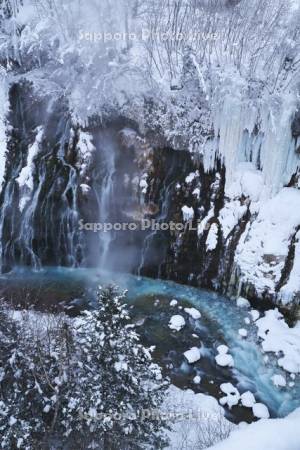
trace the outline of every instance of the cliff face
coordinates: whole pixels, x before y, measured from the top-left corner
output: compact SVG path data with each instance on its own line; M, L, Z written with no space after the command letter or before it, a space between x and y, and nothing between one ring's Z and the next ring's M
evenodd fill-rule
M66 99L61 96L38 95L31 83L22 81L10 86L8 98L10 108L6 118L6 168L1 194L1 259L3 272L10 270L16 265L29 265L37 268L44 265L91 266L129 271L154 277L160 277L210 288L229 294L268 300L291 308L300 302L300 204L298 115L285 114L285 104L281 105L275 118L264 104L239 103L233 96L224 98L222 104L208 109L207 104L193 110L190 103L181 104L181 93L170 110L161 110L159 103L145 101L143 116L124 110L113 114L101 125L96 118L84 127L72 122ZM110 231L104 234L80 229L79 222L84 223L110 222L115 223L133 222L137 224L137 231ZM185 224L183 229L139 229L143 219L153 219L159 224L171 222ZM186 112L179 121L177 112L180 105Z

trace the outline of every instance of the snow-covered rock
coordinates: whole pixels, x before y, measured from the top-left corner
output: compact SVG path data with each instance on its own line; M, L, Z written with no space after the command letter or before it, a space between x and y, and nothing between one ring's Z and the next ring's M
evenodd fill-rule
M255 403L252 407L253 415L256 417L260 419L268 419L270 416L267 406L262 403Z
M252 408L253 406L256 402L255 398L252 392L248 391L244 392L246 393L241 394L241 404L245 407L247 407Z
M185 320L183 316L179 315L175 315L171 317L169 324L169 328L176 331L180 331L185 325Z
M190 307L192 308L184 308L184 311L188 314L194 319L196 320L201 318L201 315L200 310L199 312L196 308Z
M283 355L278 360L278 365L290 373L300 373L300 327L299 322L294 328L290 328L283 318L282 314L276 309L266 311L265 316L256 321L256 325L258 329L258 335L262 340L262 347L265 352L271 352L275 354L282 353Z
M247 330L243 328L240 328L238 332L241 337L246 338L248 334Z
M232 367L234 366L234 362L233 357L229 354L218 354L215 358L216 362L219 366L224 367L229 366L227 367Z
M237 389L230 383L222 383L220 387L221 390L226 396L220 398L220 404L223 406L227 405L231 410L232 406L233 406L237 405L240 399L240 395Z
M286 385L286 380L282 375L276 374L271 377L271 379L273 383L276 387L285 387Z
M193 383L196 384L200 384L201 382L201 376L197 375L193 378Z
M228 349L229 350L227 346L222 344L223 345L219 345L217 348L218 353L220 354L224 354L228 353Z
M170 306L173 307L177 306L178 305L178 301L176 299L172 299L170 302Z
M200 351L198 347L192 347L191 349L183 353L185 357L189 363L192 364L197 361L200 360L201 356L201 355Z
M241 308L249 308L250 306L250 302L246 299L242 297L238 297L236 301L237 306Z

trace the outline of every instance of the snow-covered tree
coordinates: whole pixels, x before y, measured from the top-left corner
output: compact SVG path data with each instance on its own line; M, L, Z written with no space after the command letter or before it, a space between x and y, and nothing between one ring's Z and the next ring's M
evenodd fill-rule
M159 414L155 414L163 398L163 394L168 385L167 381L163 379L161 372L158 366L152 362L151 353L152 349L147 349L142 345L133 325L129 323L130 318L124 302L124 293L120 293L117 288L111 286L98 291L98 307L95 311L86 313L86 317L79 330L81 348L86 358L85 365L97 368L100 380L90 387L90 398L92 399L100 384L101 402L92 402L93 406L88 413L91 424L94 428L95 436L100 437L103 448L108 449L132 448L137 449L142 448L146 444L154 448L161 448L164 443L162 432L164 422Z
M33 449L41 444L46 448L62 448L66 445L80 449L94 448L107 449L144 448L145 443L159 449L163 444L163 421L157 411L168 383L163 379L160 369L151 359L151 350L143 347L137 334L129 323L129 317L126 308L122 303L124 297L113 287L98 291L98 309L85 313L84 317L76 320L75 328L72 320L63 315L47 315L25 314L22 320L13 320L3 308L0 312L0 350L1 354L0 379L0 429L1 441L0 448L12 448Z

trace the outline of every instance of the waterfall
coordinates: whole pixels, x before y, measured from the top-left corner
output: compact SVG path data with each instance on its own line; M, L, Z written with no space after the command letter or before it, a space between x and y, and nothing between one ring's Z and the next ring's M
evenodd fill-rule
M101 133L101 155L103 158L103 167L106 169L103 177L99 194L97 194L99 210L99 221L101 224L108 223L113 223L114 187L114 176L116 169L115 163L116 157L116 150L117 152L116 144L108 133ZM102 269L107 269L109 258L110 245L114 237L114 230L104 231L100 231L100 252L99 267Z

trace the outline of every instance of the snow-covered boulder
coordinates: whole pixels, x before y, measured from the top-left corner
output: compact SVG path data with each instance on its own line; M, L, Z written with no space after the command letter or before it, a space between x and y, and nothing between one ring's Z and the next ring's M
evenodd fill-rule
M222 383L220 387L221 391L226 395L219 400L221 405L223 406L227 405L231 410L232 406L233 406L237 405L240 399L240 395L237 389L230 383Z
M253 414L256 417L260 419L268 419L270 416L267 406L262 403L255 403L252 408Z
M286 385L286 380L282 375L276 374L271 377L271 379L273 383L276 387L285 387Z
M188 314L194 319L196 320L201 318L201 314L200 311L199 311L195 308L184 308L184 311Z
M183 316L179 315L175 315L171 317L169 324L169 328L176 331L180 331L185 325L185 320Z
M255 398L252 392L248 391L244 392L246 393L241 394L241 404L245 407L252 408L253 406L256 402Z
M184 355L187 360L190 364L194 363L199 360L200 360L201 356L201 355L200 351L198 347L192 347L192 348L184 353Z

